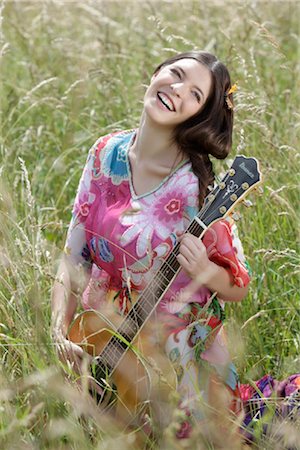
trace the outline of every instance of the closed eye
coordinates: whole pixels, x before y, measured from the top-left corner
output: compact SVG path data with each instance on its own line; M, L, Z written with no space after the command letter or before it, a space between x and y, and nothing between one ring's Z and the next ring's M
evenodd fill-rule
M177 69L173 68L172 67L171 72L174 73L180 80L182 79L182 75Z
M194 95L198 103L202 102L201 101L201 98L198 92L197 91L193 91L193 95Z

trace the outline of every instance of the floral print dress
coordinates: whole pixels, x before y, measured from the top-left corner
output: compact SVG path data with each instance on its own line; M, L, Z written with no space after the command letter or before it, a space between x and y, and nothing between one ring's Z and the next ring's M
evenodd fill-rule
M138 293L146 287L152 276L175 246L178 236L182 234L198 211L198 180L192 171L190 161L184 161L154 189L142 195L135 195L128 152L136 134L135 130L110 134L99 139L90 150L78 189L66 242L65 251L74 263L84 265L91 273L91 280L82 300L83 308L100 310L103 302L112 301L119 314L126 314L130 308L134 293ZM207 386L203 377L203 367L208 364L225 379L226 384L236 398L240 398L239 384L235 368L227 354L223 329L224 313L224 303L204 287L200 287L189 296L184 295L192 282L184 272L180 271L158 305L157 312L165 326L167 337L165 349L176 370L181 398L191 404L200 391L205 400ZM226 269L237 286L243 287L249 283L249 275L235 225L231 218L218 222L208 229L203 238L210 259ZM215 349L217 343L217 349L224 349L223 355L218 355Z

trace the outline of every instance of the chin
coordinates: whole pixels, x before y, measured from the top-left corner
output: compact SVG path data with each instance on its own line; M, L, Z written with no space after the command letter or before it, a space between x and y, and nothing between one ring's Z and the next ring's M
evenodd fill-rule
M144 111L145 113L150 120L157 125L162 126L169 127L173 127L173 128L178 124L172 121L171 121L169 117L167 117L167 113L152 106L147 107L145 104Z

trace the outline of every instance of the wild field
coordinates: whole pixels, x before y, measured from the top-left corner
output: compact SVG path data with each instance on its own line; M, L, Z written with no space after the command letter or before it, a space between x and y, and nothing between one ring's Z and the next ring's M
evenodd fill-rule
M242 303L226 305L228 336L242 383L251 382L268 373L279 379L299 370L300 365L298 232L299 196L299 152L297 147L300 123L299 108L299 31L300 3L296 1L198 1L68 0L13 1L1 0L0 45L1 50L0 245L0 447L6 450L57 449L139 449L133 434L123 434L119 424L104 416L82 394L79 402L77 389L65 381L50 335L50 293L65 239L75 193L88 150L98 137L111 131L132 128L138 125L144 90L157 64L175 52L193 49L203 49L214 53L229 67L233 82L237 83L234 143L231 159L237 154L256 157L259 161L264 180L262 195L250 195L252 208L240 207L239 233L253 274L249 295ZM300 443L300 429L289 424L281 424L275 433L257 439L257 449L284 449ZM163 447L148 441L148 449L214 449L214 444L201 438L201 430L193 441L175 441L171 432L176 423L176 413L173 422L165 431ZM228 164L217 162L214 167L217 174L225 170ZM231 450L227 443L219 448Z

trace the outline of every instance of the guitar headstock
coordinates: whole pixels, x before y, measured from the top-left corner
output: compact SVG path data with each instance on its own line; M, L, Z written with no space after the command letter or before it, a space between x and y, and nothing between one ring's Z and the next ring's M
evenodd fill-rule
M259 169L258 161L254 158L241 155L235 158L232 165L220 183L205 199L203 207L198 215L202 222L207 226L220 219L227 216L233 209L237 203L241 202L248 193L259 185L262 181L262 176Z

